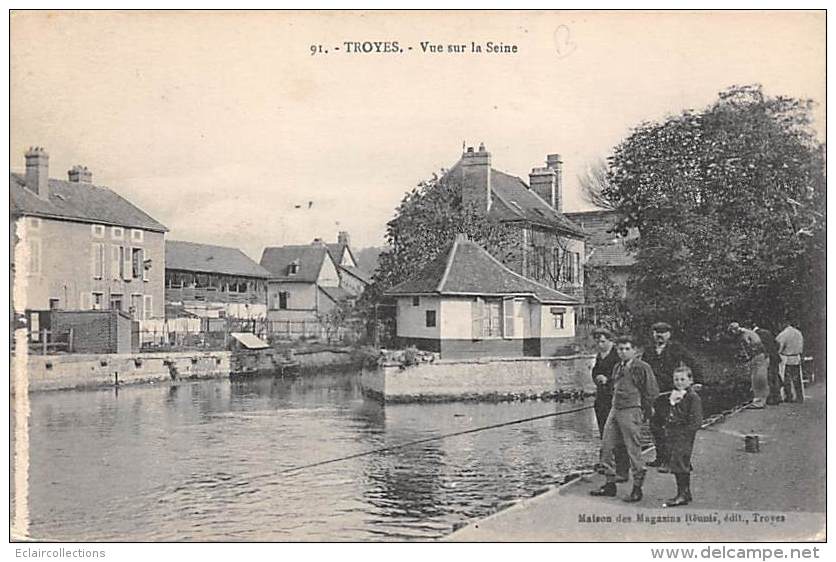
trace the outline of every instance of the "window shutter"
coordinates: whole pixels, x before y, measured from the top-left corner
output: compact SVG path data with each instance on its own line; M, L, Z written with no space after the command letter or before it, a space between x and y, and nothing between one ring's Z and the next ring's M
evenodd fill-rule
M152 295L145 295L143 305L143 318L148 319L153 316L152 301Z
M111 278L114 280L120 280L120 270L121 258L119 252L119 245L111 245L111 261L110 259Z
M472 339L480 339L483 335L483 326L484 304L481 298L477 297L472 303Z
M506 338L512 338L514 334L515 317L514 312L514 299L503 299L504 327L504 331L503 336Z
M144 248L142 251L142 262L141 266L142 270L142 277L143 281L148 281L148 272L146 268L146 252Z
M132 279L132 263L131 259L132 251L130 246L126 246L124 250L124 256L123 277L126 281Z

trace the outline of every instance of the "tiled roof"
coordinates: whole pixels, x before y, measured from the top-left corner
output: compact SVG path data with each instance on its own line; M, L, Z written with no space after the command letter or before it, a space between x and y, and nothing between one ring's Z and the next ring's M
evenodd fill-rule
M583 230L555 209L527 186L521 178L491 168L491 192L494 199L487 217L502 221L527 221L560 231L564 233L580 237L584 236ZM460 160L445 175L464 182L463 168Z
M533 296L542 302L569 304L578 303L576 299L520 275L503 265L480 246L460 235L447 250L443 252L417 274L389 290L386 294L392 296L417 294L470 295Z
M347 272L367 284L371 284L371 279L369 275L363 270L357 267L339 266L339 269Z
M180 241L166 240L165 245L166 269L211 273L261 278L270 278L270 273L246 255L240 250L236 248Z
M42 198L25 187L25 180L22 174L10 173L10 210L12 214L29 215L43 217L144 229L152 231L165 232L167 228L124 198L108 188L81 182L72 182L54 179L48 179L49 199Z
M264 249L261 259L261 266L269 271L272 279L283 281L307 282L312 283L317 281L323 262L329 254L324 244L310 244L308 245L293 245L277 247L268 247ZM295 262L299 265L297 273L293 275L288 274L290 264Z
M348 291L341 287L337 287L319 286L319 289L330 299L335 302L339 302L346 299L356 296Z
M639 234L634 230L629 231L626 238L618 236L612 231L618 219L617 212L612 210L597 210L590 211L567 213L570 218L587 232L588 236L586 253L587 265L603 267L630 267L636 262L633 254L627 250L624 242L637 238Z

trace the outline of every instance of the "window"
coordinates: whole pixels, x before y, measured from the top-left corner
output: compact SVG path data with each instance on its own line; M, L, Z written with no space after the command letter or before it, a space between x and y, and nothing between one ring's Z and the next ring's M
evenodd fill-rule
M125 247L113 245L111 248L111 278L114 280L120 280L124 278Z
M115 310L119 310L119 311L123 310L123 294L117 294L111 293L110 300L110 309Z
M553 269L552 274L554 280L560 281L562 272L561 269L561 249L558 247L553 248L552 267Z
M105 233L105 229L104 225L97 225L93 224L95 225L91 225L92 235L95 238L103 238Z
M153 314L152 299L152 295L144 295L143 302L143 313L141 318L146 319L150 319Z
M295 275L298 273L298 269L299 265L298 262L294 261L294 262L290 263L288 267L288 275Z
M502 301L499 299L487 299L477 298L472 304L472 330L473 338L477 339L485 337L500 337L502 333L503 316L502 309Z
M426 327L436 327L436 311L434 310L427 310L426 313Z
M37 238L30 238L28 241L28 248L29 252L28 261L28 275L41 275L41 241Z
M418 296L413 296L412 299L412 305L413 307L417 307L420 306L420 297Z
M575 256L575 279L577 284L582 284L582 273L581 266L580 253L576 251Z
M144 232L141 230L135 229L131 229L131 241L134 242L143 242L143 238Z
M565 328L565 308L561 307L551 307L550 311L552 319L552 327L555 329L559 329L561 330Z
M103 243L93 243L92 246L91 272L94 279L102 279L104 275L105 251L105 247Z
M114 226L115 227L111 227L111 236L113 239L120 240L124 239L124 230L122 227L118 227Z
M284 310L288 309L289 292L283 291L279 293L279 303L278 307L280 310Z
M92 292L92 310L104 310L104 294L100 292Z
M60 310L61 306L60 305L60 298L49 298L49 309L52 310Z
M143 257L144 251L140 248L131 248L131 277L134 279L139 279L143 278L144 266L143 261Z

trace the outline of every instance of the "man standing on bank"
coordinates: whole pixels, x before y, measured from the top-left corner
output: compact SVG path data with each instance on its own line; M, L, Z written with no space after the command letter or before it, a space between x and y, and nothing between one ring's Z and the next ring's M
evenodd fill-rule
M643 422L652 415L652 406L659 394L656 379L650 366L636 357L636 351L633 339L629 336L622 336L615 340L620 361L613 370L614 389L612 406L605 425L601 458L606 471L606 483L600 489L589 492L594 496L615 496L617 491L616 484L616 472L614 464L615 449L623 439L630 462L633 481L632 493L624 500L630 502L639 502L642 498L642 487L646 472L642 458L641 437Z
M619 358L612 333L605 328L597 328L592 331L592 336L598 350L592 370L592 376L596 389L594 408L599 429L599 437L603 439L604 429L606 421L612 406L613 392L613 370L619 362ZM625 445L621 441L615 450L616 482L627 482L630 464Z
M680 366L687 366L691 369L694 385L694 390L700 390L702 380L700 368L693 356L679 342L671 340L672 326L665 322L656 322L652 327L654 347L644 352L642 358L652 369L658 384L660 395L654 403L654 414L650 421L650 426L655 446L656 457L647 466L658 467L661 472L668 472L669 450L666 434L666 427L670 405L668 394L674 390L673 379L673 371Z
M747 370L751 379L751 387L754 398L747 407L751 409L762 409L766 407L766 401L769 395L768 372L768 363L763 344L759 336L754 331L742 327L738 322L732 322L729 326L728 331L735 340L737 347L737 357L739 361Z

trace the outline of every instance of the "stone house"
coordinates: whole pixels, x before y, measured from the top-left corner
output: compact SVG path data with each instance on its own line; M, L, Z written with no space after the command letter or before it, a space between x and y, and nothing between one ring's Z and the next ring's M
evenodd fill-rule
M165 279L165 298L168 316L177 315L178 312L203 318L229 318L246 320L265 319L267 315L267 281L271 274L239 249L214 245L169 240L165 242L166 256Z
M32 323L31 311L68 310L121 310L140 322L164 317L164 269L165 257L164 238L167 228L110 188L93 184L91 172L86 167L76 166L69 171L67 180L49 178L49 156L43 148L32 148L25 153L25 173L10 172L10 274L13 281L13 310L28 314Z
M525 277L569 295L579 302L584 302L583 265L585 261L585 232L562 212L562 161L559 154L551 154L546 157L545 166L532 168L528 184L520 178L492 168L490 153L481 144L477 151L469 147L454 166L444 176L462 187L462 204L471 206L490 220L494 220L515 227L518 237L510 257L504 260L505 265Z
M417 274L387 291L386 295L395 299L397 304L397 323L396 334L399 347L414 346L423 350L438 352L444 358L554 356L573 346L575 333L574 308L578 303L577 299L524 277L501 263L481 247L460 235L453 244Z
M293 245L265 248L260 263L270 274L267 286L267 316L273 333L285 333L289 336L308 335L320 335L319 320L341 302L356 296L342 286L339 269L325 243L318 239L308 245Z
M625 236L615 233L614 229L618 220L617 211L605 209L595 210L566 213L566 216L583 229L588 235L586 246L586 267L598 269L602 271L610 281L616 285L622 297L627 297L628 291L629 279L635 263L635 257L628 249L626 244L638 237L637 229L631 229Z

